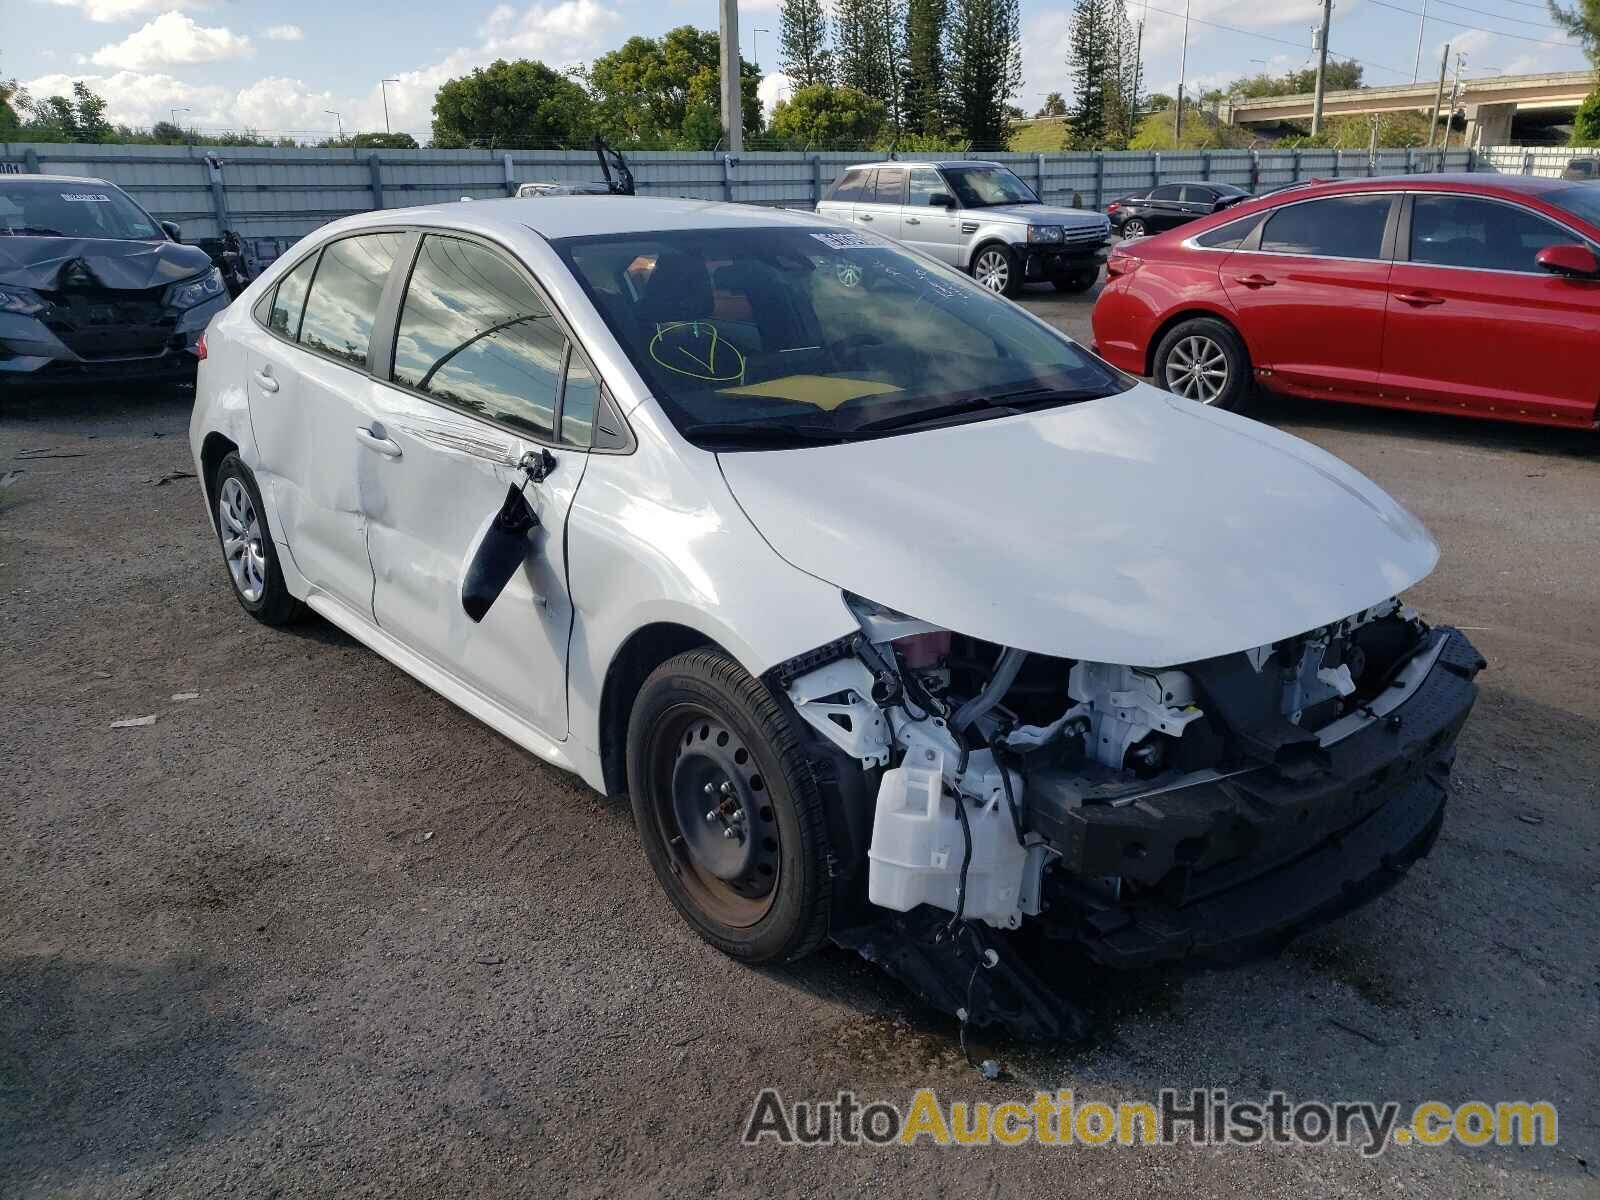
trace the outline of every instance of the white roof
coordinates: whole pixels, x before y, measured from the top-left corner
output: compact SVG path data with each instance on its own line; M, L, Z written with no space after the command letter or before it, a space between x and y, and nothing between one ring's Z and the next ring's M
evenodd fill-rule
M595 195L491 199L375 211L338 221L341 231L371 225L416 224L517 232L526 229L550 239L589 235L605 235L678 230L747 228L795 226L837 228L837 224L808 212L704 200Z

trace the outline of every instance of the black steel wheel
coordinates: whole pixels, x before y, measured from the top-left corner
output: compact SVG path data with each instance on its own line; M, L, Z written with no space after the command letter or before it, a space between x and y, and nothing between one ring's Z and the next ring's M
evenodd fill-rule
M634 815L646 853L664 890L688 922L709 942L735 957L753 961L797 958L813 949L826 933L831 895L824 824L814 779L788 716L772 693L721 651L707 648L683 653L659 667L644 683L633 708L628 737L628 778Z

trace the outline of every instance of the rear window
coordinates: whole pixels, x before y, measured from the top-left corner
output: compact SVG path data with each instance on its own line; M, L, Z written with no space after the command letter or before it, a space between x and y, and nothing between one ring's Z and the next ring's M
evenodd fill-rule
M324 250L307 299L299 336L300 344L356 365L365 366L378 302L388 274L405 236L400 233L384 233L348 237L332 243Z
M1270 214L1263 232L1260 249L1268 253L1351 259L1379 259L1382 255L1384 230L1393 201L1390 195L1355 195L1313 200L1287 206Z

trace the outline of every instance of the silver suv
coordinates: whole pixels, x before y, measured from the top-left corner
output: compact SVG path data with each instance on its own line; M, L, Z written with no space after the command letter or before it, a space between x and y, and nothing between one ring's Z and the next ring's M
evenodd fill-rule
M1095 285L1111 239L1109 220L1103 213L1045 205L1018 176L999 162L965 161L893 161L853 166L834 183L817 206L819 215L872 229L966 272L990 290L1014 297L1025 282L1050 281L1059 291L1082 292Z

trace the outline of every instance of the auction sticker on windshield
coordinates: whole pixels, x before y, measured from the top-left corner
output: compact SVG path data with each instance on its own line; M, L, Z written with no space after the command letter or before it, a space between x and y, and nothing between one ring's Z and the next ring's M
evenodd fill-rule
M812 237L833 249L837 250L861 248L874 248L877 244L855 233L843 232L841 233L811 233Z
M82 193L60 193L61 199L70 202L110 202L110 196L106 194Z

